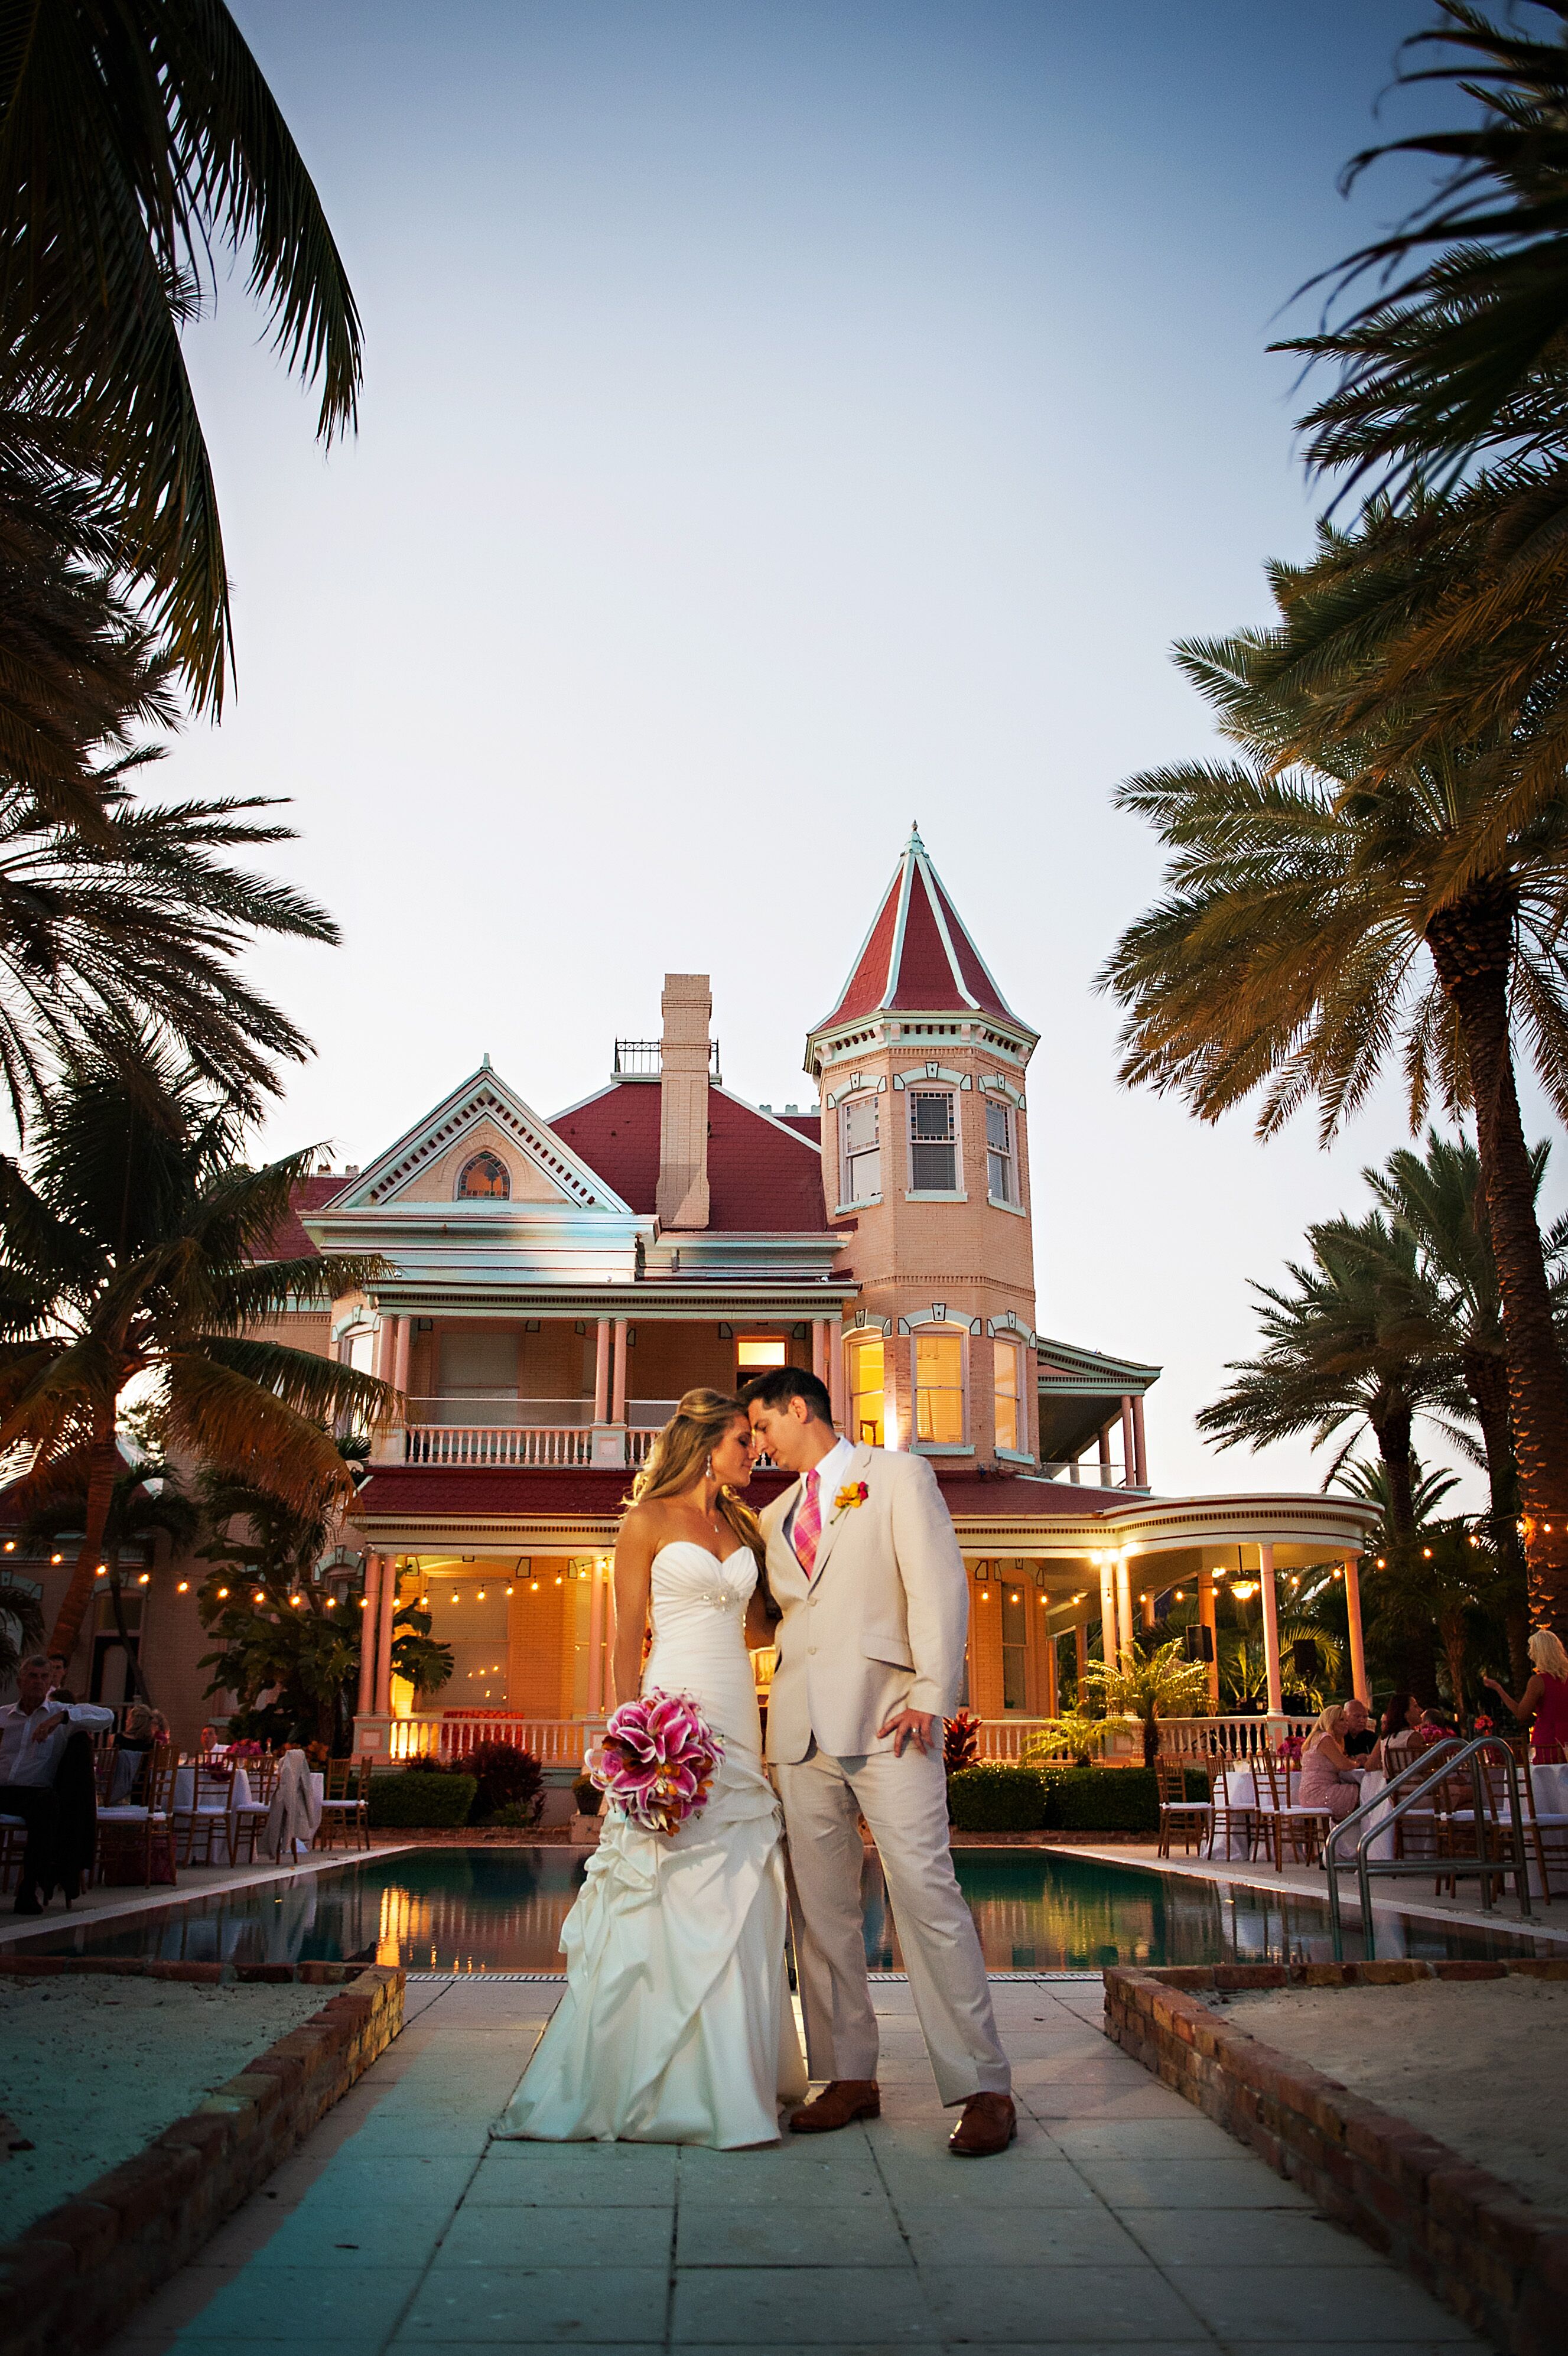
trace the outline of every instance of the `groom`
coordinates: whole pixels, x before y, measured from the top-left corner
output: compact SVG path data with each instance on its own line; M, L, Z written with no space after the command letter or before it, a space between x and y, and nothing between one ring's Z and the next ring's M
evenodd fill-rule
M929 1464L917 1455L853 1445L833 1430L829 1393L816 1376L790 1367L770 1370L744 1387L756 1447L800 1479L763 1513L768 1584L782 1612L768 1711L768 1758L775 1769L788 1830L795 1944L811 2075L829 2083L789 2120L793 2132L823 2132L879 2113L876 2026L867 1980L860 1898L863 1814L881 1857L914 2001L944 2105L965 2105L949 2146L960 2157L1001 2153L1016 2134L1008 2064L997 2040L980 1943L950 1864L941 1721L957 1698L967 1633L968 1584L955 1535Z

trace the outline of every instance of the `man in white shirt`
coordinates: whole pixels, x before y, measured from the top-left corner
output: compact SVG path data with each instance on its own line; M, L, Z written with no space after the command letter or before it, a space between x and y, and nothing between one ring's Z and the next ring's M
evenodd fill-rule
M27 1826L27 1840L15 1912L20 1914L38 1914L54 1886L57 1813L54 1785L68 1730L105 1731L113 1726L113 1712L97 1705L50 1701L51 1665L47 1656L36 1655L21 1663L16 1703L0 1707L0 1815L23 1819Z

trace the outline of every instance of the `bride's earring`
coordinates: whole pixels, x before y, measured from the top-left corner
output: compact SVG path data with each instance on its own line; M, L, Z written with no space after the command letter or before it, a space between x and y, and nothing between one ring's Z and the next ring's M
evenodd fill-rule
M713 1472L712 1455L710 1451L706 1459L705 1476L710 1483L714 1477Z

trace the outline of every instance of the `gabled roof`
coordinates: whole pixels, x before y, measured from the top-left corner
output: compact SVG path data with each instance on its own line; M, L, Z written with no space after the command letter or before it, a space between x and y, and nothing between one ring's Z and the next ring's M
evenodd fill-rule
M542 1119L489 1066L488 1056L482 1066L356 1177L339 1183L337 1209L351 1213L391 1204L430 1164L446 1154L467 1135L492 1127L532 1164L554 1197L578 1210L627 1214L629 1207L600 1172L579 1160L570 1141Z
M1025 1029L1007 1005L933 867L918 832L915 827L836 1006L812 1030L818 1033L880 1012L985 1013Z
M321 1208L349 1183L347 1173L315 1173L299 1181L291 1190L289 1210L271 1237L266 1250L256 1255L261 1259L290 1259L318 1256L317 1247L303 1227L302 1217Z
M800 1127L757 1110L719 1087L710 1086L708 1157L710 1207L707 1233L825 1233L829 1228L817 1140ZM660 1088L643 1081L613 1082L599 1093L553 1119L551 1130L638 1214L655 1212L660 1132Z

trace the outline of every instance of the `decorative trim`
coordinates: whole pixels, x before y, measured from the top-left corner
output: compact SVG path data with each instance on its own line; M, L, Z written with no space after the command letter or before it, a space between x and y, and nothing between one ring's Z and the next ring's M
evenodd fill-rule
M946 1459L973 1457L976 1451L972 1444L946 1444L916 1440L912 1444L910 1452L928 1457L935 1457Z
M985 1331L990 1338L1015 1339L1026 1346L1034 1346L1037 1339L1033 1329L1019 1321L1015 1312L1007 1311L998 1317L986 1321Z
M956 1312L950 1313L946 1302L932 1303L929 1311L917 1311L898 1319L898 1333L906 1335L918 1328L934 1325L956 1328L976 1336L982 1333L982 1321L978 1318L966 1318Z
M846 1335L856 1333L865 1333L875 1329L885 1338L892 1334L893 1329L892 1321L879 1316L865 1309L860 1309L855 1312L852 1325L847 1329Z
M1023 1091L1000 1074L982 1074L977 1083L982 1090L1003 1097L1020 1111L1025 1110L1025 1097Z
M832 1110L852 1096L862 1094L881 1094L886 1092L887 1081L885 1075L872 1078L860 1072L854 1072L844 1085L835 1092L826 1094L822 1101L824 1110Z
M961 1092L971 1092L972 1084L971 1076L943 1066L935 1058L925 1062L919 1070L911 1069L894 1073L891 1085L896 1092L902 1092L912 1083L917 1087L932 1082L941 1082L954 1087Z
M907 1190L904 1200L913 1203L962 1203L969 1199L966 1192L961 1190Z
M840 1204L831 1215L834 1217L840 1217L858 1213L869 1207L880 1205L885 1198L878 1193L849 1202Z
M489 1069L482 1068L436 1108L424 1123L405 1133L357 1180L346 1196L333 1198L334 1214L381 1207L425 1164L451 1148L482 1119L488 1119L577 1207L629 1213L629 1206L558 1140L548 1125Z
M1029 1215L1025 1205L1012 1203L988 1194L986 1198L988 1206L1000 1209L1012 1215L1026 1218Z
M369 1328L372 1333L380 1329L381 1318L373 1309L361 1306L349 1312L344 1317L333 1323L330 1334L331 1341L335 1344L349 1333L361 1327Z

